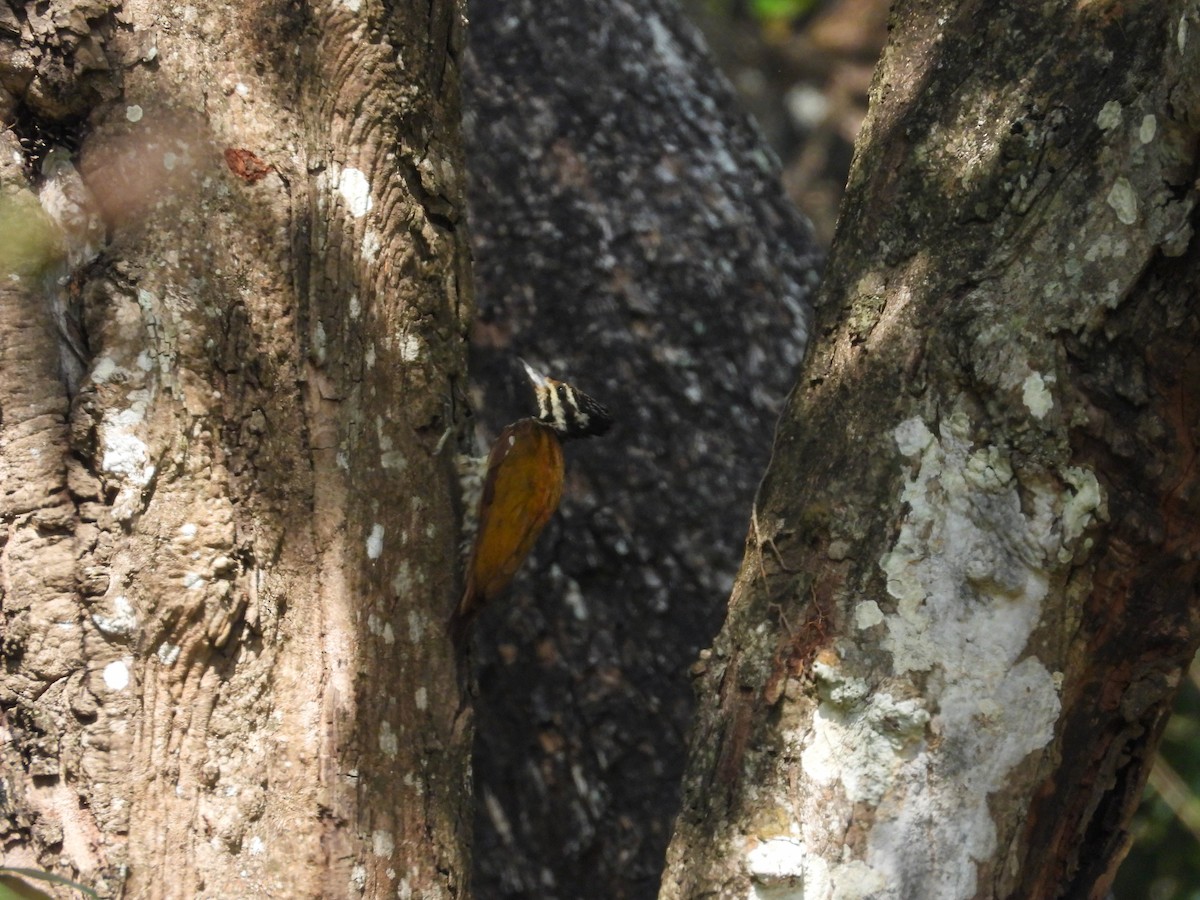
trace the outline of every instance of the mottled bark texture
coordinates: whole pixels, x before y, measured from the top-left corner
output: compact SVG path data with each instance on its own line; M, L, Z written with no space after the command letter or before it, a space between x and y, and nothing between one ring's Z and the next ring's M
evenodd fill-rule
M777 168L688 23L671 2L604 0L483 0L472 5L465 97L470 201L478 303L472 382L485 437L531 409L532 395L515 361L522 355L556 377L568 378L612 408L617 425L602 438L567 445L567 496L514 588L477 622L476 892L480 897L611 898L654 896L677 803L684 737L693 701L687 670L716 631L741 550L754 487L766 460L773 423L804 349L817 257L805 223L779 189Z
M1189 2L1005 4L932 0L896 4L819 305L814 351L782 421L725 625L708 658L679 821L661 897L1103 898L1177 685L1200 637L1195 598L1200 544L1196 457L1200 381L1197 248L1193 229L1200 101L1200 20Z
M0 436L4 679L0 683L0 835L6 864L51 870L93 886L105 897L463 897L467 734L454 723L458 702L454 661L440 628L455 595L457 539L449 452L437 453L455 378L461 383L469 306L461 212L456 59L462 18L452 2L196 3L170 10L145 0L114 4L92 1L0 5L0 76L6 211L35 191L63 234L66 250L0 281ZM76 379L59 360L63 342L81 366Z

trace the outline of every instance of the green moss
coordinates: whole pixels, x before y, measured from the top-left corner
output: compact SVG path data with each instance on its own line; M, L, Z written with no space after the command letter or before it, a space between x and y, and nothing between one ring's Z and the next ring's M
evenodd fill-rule
M832 508L826 503L817 502L808 504L801 510L797 530L804 539L808 540L826 535L829 530L833 515Z

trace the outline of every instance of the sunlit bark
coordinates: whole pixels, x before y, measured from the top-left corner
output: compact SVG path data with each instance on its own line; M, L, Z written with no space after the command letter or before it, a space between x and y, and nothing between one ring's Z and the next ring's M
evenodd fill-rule
M64 223L67 256L5 280L0 340L2 397L4 678L2 687L5 863L52 870L95 887L104 897L462 896L466 749L454 663L440 628L455 596L457 536L446 442L453 380L461 383L470 300L461 220L457 77L461 16L453 3L196 3L172 9L136 2L27 4L0 17L5 119L4 188L13 197L54 187L53 178L82 178L74 201L105 224L99 256L74 252L82 238ZM58 350L75 326L81 378L66 378ZM56 169L45 165L49 148L60 147Z

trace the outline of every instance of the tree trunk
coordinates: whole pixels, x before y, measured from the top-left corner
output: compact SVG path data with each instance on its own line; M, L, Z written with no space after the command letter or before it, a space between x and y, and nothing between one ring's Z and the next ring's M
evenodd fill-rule
M1200 380L1197 258L1193 227L1200 113L1200 18L1188 2L1002 4L931 0L897 4L820 299L816 346L781 423L723 632L707 656L680 817L661 897L1103 897L1111 880L1176 687L1200 639L1195 597L1200 514L1195 461Z
M66 256L24 266L0 287L0 463L3 469L3 792L4 863L51 870L93 886L105 897L211 897L463 896L466 749L453 657L440 629L457 590L457 529L445 432L464 373L463 339L471 307L461 215L456 58L461 19L453 3L193 3L168 20L158 4L78 2L0 9L0 101L15 130L4 133L4 196L28 199L29 179L65 235Z
M568 484L562 507L507 597L499 598L477 623L476 884L479 897L614 898L654 896L677 803L692 696L687 669L715 633L741 550L742 522L768 451L771 427L803 353L818 258L806 224L782 194L775 163L689 24L669 0L480 0L471 10L470 49L464 80L472 226L479 305L472 376L486 439L530 409L531 397L515 359L524 355L554 376L568 378L612 408L617 423L608 436L567 446Z

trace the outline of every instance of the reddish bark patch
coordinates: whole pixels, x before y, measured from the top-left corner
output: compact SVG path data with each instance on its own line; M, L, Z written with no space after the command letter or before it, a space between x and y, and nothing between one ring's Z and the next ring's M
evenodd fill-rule
M223 155L228 168L238 177L247 182L253 184L263 179L274 170L274 166L264 161L250 150L239 148L226 148Z

